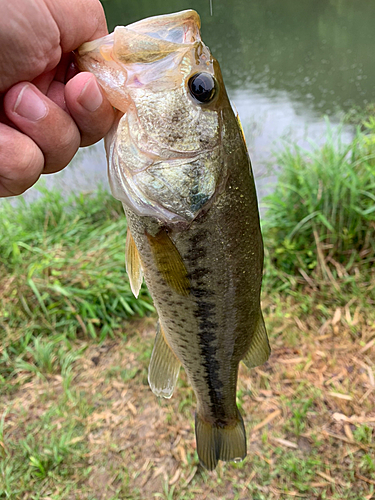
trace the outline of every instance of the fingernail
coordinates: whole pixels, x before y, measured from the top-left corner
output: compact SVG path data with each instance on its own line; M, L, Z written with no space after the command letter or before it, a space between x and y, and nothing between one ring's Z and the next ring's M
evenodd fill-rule
M96 111L99 108L103 101L103 96L94 77L92 76L85 85L80 95L77 100L87 111L92 112Z
M33 91L29 85L25 85L19 94L13 109L14 112L30 121L37 121L43 118L47 115L47 108L45 104L41 98Z

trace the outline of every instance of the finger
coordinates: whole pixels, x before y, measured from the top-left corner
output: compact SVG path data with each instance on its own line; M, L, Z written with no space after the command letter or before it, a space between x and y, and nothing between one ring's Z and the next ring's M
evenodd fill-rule
M48 7L59 29L61 35L60 42L63 52L69 52L75 50L78 46L87 41L93 40L104 36L108 33L104 10L99 0L64 0L64 2L57 2L54 0L45 0Z
M64 83L67 81L66 78L67 72L71 65L71 64L74 60L73 53L69 52L70 53L66 53L62 54L62 56L61 60L56 69L55 80Z
M65 86L62 82L53 81L49 87L49 88L46 95L52 101L56 104L63 110L67 113L69 113L66 103L65 96Z
M24 192L36 182L41 174L44 166L44 157L42 152L32 139L13 128L0 123L0 197L5 197L18 195Z
M65 77L65 83L66 83L80 72L76 65L74 61L72 61L67 69Z
M44 0L34 0L30 2L22 0L13 0L9 2L1 2L0 31L0 92L4 92L17 82L31 80L43 73L51 70L56 67L60 60L62 51L60 43L60 33L59 28Z
M58 171L65 167L73 157L80 144L80 133L72 118L67 113L30 83L22 82L11 88L4 97L4 109L7 116L18 128L22 132L29 136L39 147L43 153L45 162L44 174Z
M69 79L79 72L75 65L73 59L73 53L69 53L67 54L63 54L60 62L57 67L56 67L50 71L43 73L37 77L33 79L31 83L37 87L43 94L47 95L51 98L51 91L50 87L54 85L56 81L57 82L65 83ZM52 100L56 103L60 105L61 100L59 96L57 100L53 99ZM64 100L64 89L62 92L62 97ZM64 110L65 105L61 106Z
M106 35L108 32L103 8L99 0L66 0L62 1L50 0L34 0L30 2L22 0L14 0L10 2L1 1L0 44L1 48L0 59L0 92L4 92L19 81L31 81L39 75L51 71L58 65L63 53L68 53L76 49L83 43Z
M42 93L46 95L49 88L51 84L55 77L56 72L56 68L55 68L50 71L46 72L45 72L33 79L31 83L37 87Z
M78 74L67 83L65 87L65 94L66 104L74 120L77 124L81 133L81 146L85 146L93 144L102 138L109 130L114 120L115 113L113 108L101 90L94 76L86 72Z

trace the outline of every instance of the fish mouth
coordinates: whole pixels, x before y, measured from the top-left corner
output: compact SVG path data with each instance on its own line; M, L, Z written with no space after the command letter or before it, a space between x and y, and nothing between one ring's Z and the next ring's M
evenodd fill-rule
M220 162L218 153L221 147L215 144L219 138L212 131L217 129L217 111L201 108L191 100L188 86L189 78L199 71L214 73L213 67L214 61L209 50L201 40L199 15L192 9L181 12L144 19L127 26L116 27L114 32L100 39L83 44L77 51L77 63L81 70L90 71L96 76L111 104L126 116L118 115L118 120L106 138L110 185L113 195L140 216L151 216L167 223L188 224L202 212L214 198L222 177L212 165ZM194 130L192 137L188 137L189 130Z
M138 63L152 63L183 47L189 48L193 45L201 43L200 30L200 18L195 10L186 10L181 12L144 19L126 26L116 26L114 32L100 39L84 43L77 51L78 59L89 55L103 61L114 61L125 64Z
M139 21L127 26L127 28L133 31L156 39L163 40L173 43L180 44L189 44L201 41L200 34L200 18L196 11L191 9L171 14L157 16Z

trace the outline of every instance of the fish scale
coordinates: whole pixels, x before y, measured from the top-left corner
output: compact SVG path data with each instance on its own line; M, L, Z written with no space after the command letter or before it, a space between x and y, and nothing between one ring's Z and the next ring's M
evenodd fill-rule
M130 211L126 211L129 226L140 252L147 260L144 265L146 282L154 299L156 308L164 326L167 340L186 370L198 399L198 406L206 421L219 422L231 421L237 418L237 410L235 402L235 389L239 362L246 352L252 340L251 322L255 330L256 321L249 321L253 306L259 313L259 296L260 286L259 265L262 246L259 240L259 219L252 216L250 224L244 225L241 220L253 208L250 193L254 193L253 180L242 166L247 159L246 148L236 148L236 155L232 155L232 167L226 190L217 200L206 214L191 223L188 231L177 231L170 227L170 237L183 257L190 283L190 295L183 299L169 288L153 264L152 252L146 242L145 231L156 234L162 226L156 219L139 218ZM228 344L239 347L232 358L218 356L219 346L226 352ZM236 276L236 286L231 288L231 268ZM232 328L236 322L243 326L239 328ZM232 140L243 139L240 134ZM192 346L198 347L192 354ZM230 230L230 236L224 234ZM255 282L258 289L254 290ZM227 303L233 301L233 306Z
M193 10L147 19L126 27L120 27L101 41L90 42L79 49L77 57L80 68L93 71L111 101L121 112L106 140L111 188L115 196L122 201L128 224L126 259L132 291L138 294L143 274L159 317L154 347L149 366L149 382L154 394L168 398L173 394L180 367L184 367L197 399L196 428L197 450L201 464L209 470L215 469L217 462L243 459L247 451L244 423L236 405L236 389L239 363L242 359L249 368L267 361L270 351L260 304L260 295L263 265L263 249L255 186L242 128L229 103L219 66L201 40L199 16ZM114 73L116 65L121 76Z

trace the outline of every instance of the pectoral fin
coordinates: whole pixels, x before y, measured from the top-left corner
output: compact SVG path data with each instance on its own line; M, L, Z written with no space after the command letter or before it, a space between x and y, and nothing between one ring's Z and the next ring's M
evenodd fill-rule
M164 279L174 291L183 296L189 295L190 291L190 285L185 265L179 252L167 233L166 230L161 230L155 237L145 232L149 242L158 271L160 272Z
M139 253L134 241L129 228L127 231L125 257L126 269L128 274L130 283L131 289L136 298L138 297L139 293L142 283L143 279L143 275L140 257Z
M243 360L244 364L249 368L253 368L257 366L261 365L267 361L269 357L270 353L270 347L266 330L262 313L260 315L253 339L249 348Z
M153 350L148 371L148 378L149 384L154 394L160 397L169 398L172 396L179 372L180 368L180 362L168 345L165 339L160 323L158 322L157 327L157 331Z

